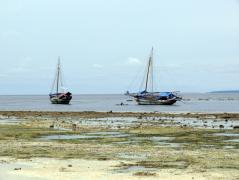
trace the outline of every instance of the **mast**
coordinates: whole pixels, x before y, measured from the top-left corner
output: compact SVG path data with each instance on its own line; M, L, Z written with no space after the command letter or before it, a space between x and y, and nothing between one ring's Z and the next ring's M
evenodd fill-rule
M153 67L153 50L154 50L152 46L151 55L151 79L152 93L154 90L154 84L153 79L154 81L153 77L153 73L154 75L153 70L154 70Z
M149 75L151 70L152 81L153 80L152 69L152 64L153 52L153 48L152 48L149 60L148 65L147 72L146 83L145 87L145 91L147 91L148 87ZM152 89L153 87L153 81L152 83Z
M56 91L58 97L59 86L59 82L60 70L60 57L58 57L58 61L57 70L57 84Z

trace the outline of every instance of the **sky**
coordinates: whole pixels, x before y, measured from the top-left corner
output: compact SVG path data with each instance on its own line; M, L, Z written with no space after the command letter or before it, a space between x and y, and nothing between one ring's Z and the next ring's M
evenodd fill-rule
M159 91L204 92L219 90L232 90L239 89L239 0L148 0L34 0L8 0L0 2L0 94L48 94L54 77L58 56L61 57L65 86L74 94L123 93L127 90L134 91L138 90L143 77L146 63L152 47L154 47L155 80Z

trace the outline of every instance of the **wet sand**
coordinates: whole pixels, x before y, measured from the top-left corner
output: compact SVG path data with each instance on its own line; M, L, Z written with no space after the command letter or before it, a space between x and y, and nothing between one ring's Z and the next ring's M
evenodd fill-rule
M217 113L213 114L199 113L140 113L88 112L15 112L0 112L0 179L63 179L77 179L81 178L86 179L239 179L239 130L236 128L239 124L239 114L235 113Z

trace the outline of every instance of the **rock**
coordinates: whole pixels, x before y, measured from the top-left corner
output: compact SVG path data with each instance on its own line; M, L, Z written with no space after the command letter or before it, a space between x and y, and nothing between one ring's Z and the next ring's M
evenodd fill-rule
M69 163L68 167L72 167L71 163L70 165Z
M98 159L98 160L103 161L109 160L105 157L101 157L99 158Z
M220 125L219 128L224 128L224 125Z
M21 170L21 168L14 168L14 170Z
M76 124L72 124L72 130L75 131L76 131L77 127L77 125Z

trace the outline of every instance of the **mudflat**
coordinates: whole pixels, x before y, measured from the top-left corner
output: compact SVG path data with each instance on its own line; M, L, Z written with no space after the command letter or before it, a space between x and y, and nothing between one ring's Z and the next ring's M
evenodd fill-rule
M109 179L138 179L140 178L155 179L239 179L239 113L161 113L101 112L44 112L6 111L0 113L0 179Z

